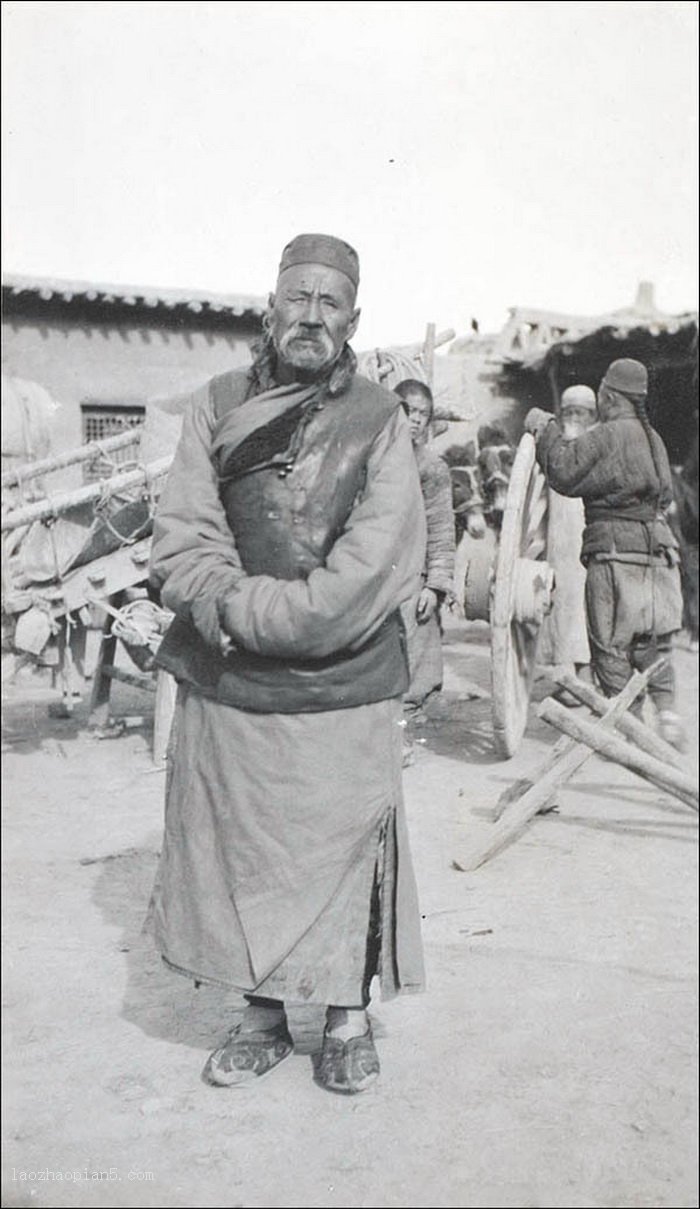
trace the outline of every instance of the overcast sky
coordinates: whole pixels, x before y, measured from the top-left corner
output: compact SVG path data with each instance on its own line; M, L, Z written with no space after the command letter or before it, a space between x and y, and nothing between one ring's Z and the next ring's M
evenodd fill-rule
M639 279L655 281L658 305L672 312L697 307L697 5L693 2L623 3L313 3L143 2L6 2L3 6L4 271L113 282L261 293L272 287L281 246L296 232L319 230L341 235L356 246L361 258L363 315L357 347L422 339L427 321L463 332L475 315L485 331L497 329L514 303L594 314L631 303Z

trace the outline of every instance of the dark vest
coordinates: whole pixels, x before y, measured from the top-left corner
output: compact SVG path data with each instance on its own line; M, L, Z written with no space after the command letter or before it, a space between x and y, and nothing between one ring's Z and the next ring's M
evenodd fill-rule
M366 465L372 444L399 404L389 393L356 374L343 394L311 406L288 433L256 431L252 466L245 470L246 450L242 446L228 458L225 447L218 456L222 500L243 566L249 575L267 574L279 579L304 579L326 559L347 520L366 479ZM162 643L157 658L161 665L205 695L250 712L301 713L346 708L403 695L408 685L407 662L399 612L390 615L361 650L339 652L322 659L292 661L260 656L238 649L225 656L205 643L193 626L176 618ZM236 372L213 379L209 393L217 419L244 402L248 383L247 374Z

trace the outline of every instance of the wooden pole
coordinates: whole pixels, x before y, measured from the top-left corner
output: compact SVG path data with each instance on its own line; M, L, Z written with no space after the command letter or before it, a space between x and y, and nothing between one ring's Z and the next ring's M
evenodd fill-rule
M533 817L547 807L556 792L592 755L590 747L582 743L558 743L559 755L553 762L550 757L543 769L538 772L526 792L508 807L498 822L494 823L486 840L472 851L453 863L461 871L473 871L511 843L522 832ZM651 674L658 669L658 664L644 672L635 672L617 698L611 699L605 716L594 726L596 730L614 726L616 722L645 688Z
M415 359L423 356L425 348L425 344L415 343L405 346L400 346L400 349L403 354L415 360ZM446 329L436 334L434 346L436 349L455 339L456 333L454 329Z
M548 773L555 764L572 750L581 746L564 734L551 750L549 755L532 780L528 778L522 779L507 787L500 796L494 810L494 821L498 820L506 808L514 801L521 797L537 782ZM556 681L569 689L604 719L608 712L611 700L596 691L592 685L587 685L578 677L565 672L555 677ZM627 712L623 712L614 722L615 727L624 733L628 733L628 724L633 723L629 730L639 733L636 726L654 738L659 746L667 750L673 758L672 763L677 763L677 754L673 748L665 744L646 727ZM647 681L664 666L665 659L661 656L646 673ZM551 803L546 803L542 808L541 813L552 807ZM606 718L606 727L610 725L610 719ZM658 757L666 759L666 750L663 756Z
M147 485L157 479L166 475L172 462L173 457L169 456L131 470L116 474L107 479L12 510L2 517L1 531L6 532L31 524L36 521L54 517L74 507L100 499L108 498L123 491L141 485Z
M423 352L423 367L427 383L432 389L434 373L434 359L436 344L436 325L433 323L428 323L426 330L426 334Z
M47 473L102 456L138 442L142 425L138 425L99 442L90 442L82 446L74 448L2 473L0 483L3 488L23 483Z
M635 716L628 712L619 719L616 725L617 730L643 750L661 761L675 767L679 766L678 752ZM564 671L554 676L555 680L599 716L604 715L609 700L596 690L591 684L587 684L571 672Z
M569 752L581 746L567 736L562 736L551 749L548 757L540 767L534 778L522 778L507 787L500 796L493 811L493 818L496 822L511 804L523 796L553 768L558 765ZM551 807L552 803L545 803L540 810L541 814Z
M692 779L680 770L671 766L640 750L616 735L604 732L599 725L577 717L559 703L550 698L542 702L538 711L538 715L578 742L584 743L603 756L628 768L660 788L672 794L697 811L700 794L698 786Z
M456 334L454 329L446 329L436 335L434 346L436 349L454 340Z
M112 632L112 621L109 614L105 614L97 662L93 676L93 685L89 710L89 726L103 730L109 723L111 679L110 672L113 668L117 646L117 638ZM124 602L124 592L122 591L112 597L110 603L117 610Z

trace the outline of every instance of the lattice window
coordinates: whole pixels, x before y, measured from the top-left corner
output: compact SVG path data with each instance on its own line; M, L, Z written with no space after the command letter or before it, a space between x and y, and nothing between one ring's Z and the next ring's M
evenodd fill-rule
M101 442L128 429L139 429L143 424L145 417L145 407L137 404L105 404L97 402L81 403L83 443ZM84 464L83 478L86 483L109 476L113 471L114 465L120 465L137 460L139 445L139 434L135 432L133 442L118 449L110 451L105 458L98 458Z

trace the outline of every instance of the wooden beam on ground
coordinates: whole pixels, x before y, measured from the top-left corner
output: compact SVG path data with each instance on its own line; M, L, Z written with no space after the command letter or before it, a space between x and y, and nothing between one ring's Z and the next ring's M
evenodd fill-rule
M700 794L697 783L681 770L657 759L616 735L602 730L600 725L576 716L559 703L550 698L541 702L538 715L578 742L586 744L593 750L609 759L626 767L661 789L674 795L697 812Z
M549 755L538 770L535 778L522 778L508 786L501 794L493 811L493 820L497 821L511 804L519 799L554 768L560 764L563 759L571 751L581 746L566 736L562 736L551 749ZM543 813L552 807L553 802L548 802L543 805L540 812Z
M523 831L531 819L549 805L557 791L592 755L591 747L581 743L567 742L557 744L559 754L552 760L553 752L521 796L509 805L499 820L493 824L486 839L472 850L453 862L455 868L461 871L473 871L514 841ZM645 688L651 675L658 670L658 662L651 669L634 673L620 694L610 700L607 712L593 728L603 731L613 726Z
M679 767L679 753L639 719L628 711L617 720L616 729L644 751L673 767ZM596 690L594 686L583 681L579 677L568 671L563 671L553 677L558 683L599 716L605 715L609 700Z
M536 781L541 780L558 761L579 745L576 741L564 734L552 748L549 755L538 771L535 778L523 778L504 789L493 811L494 822L498 820L508 806L526 793ZM677 766L679 754L627 711L616 717L614 727L658 758ZM611 699L605 697L578 677L566 672L553 676L557 682L570 691L602 718L608 713ZM660 657L649 671L649 675L653 674L663 666L665 660ZM553 807L551 800L543 805L541 813ZM605 726L610 725L609 717Z

